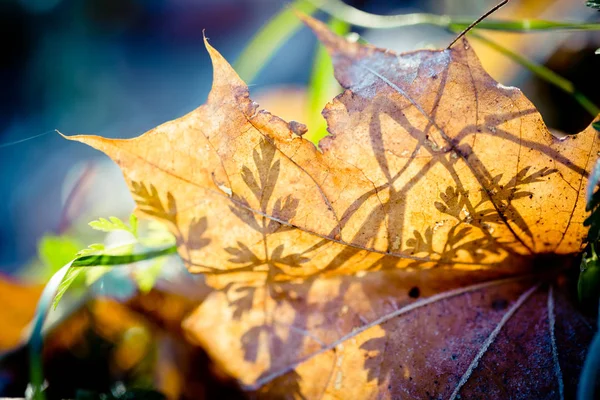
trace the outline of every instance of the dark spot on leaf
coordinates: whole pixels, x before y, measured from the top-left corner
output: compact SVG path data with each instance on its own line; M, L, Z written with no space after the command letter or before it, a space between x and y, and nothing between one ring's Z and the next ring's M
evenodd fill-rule
M500 311L506 309L506 308L508 304L507 300L503 299L495 299L492 303L491 307L496 311Z
M417 298L420 296L420 290L419 288L415 286L409 290L409 297L416 299Z

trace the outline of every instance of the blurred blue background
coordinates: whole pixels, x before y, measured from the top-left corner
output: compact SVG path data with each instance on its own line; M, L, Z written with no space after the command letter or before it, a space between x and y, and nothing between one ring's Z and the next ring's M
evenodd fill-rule
M202 41L203 29L215 47L232 63L256 31L289 2L271 0L0 0L0 36L1 46L0 79L2 91L0 98L0 143L7 143L57 129L66 134L88 133L123 138L136 136L161 123L181 116L204 102L211 85L212 69ZM84 146L66 141L52 133L23 143L0 149L0 271L11 272L36 255L36 242L45 232L58 232L66 195L64 185L70 170L84 160L99 158L100 154ZM255 81L257 87L274 84L306 83L316 40L306 29L291 39ZM405 1L359 1L351 4L377 12L387 12L411 4ZM114 189L108 182L104 187L102 202L110 201L110 192L122 193L122 183L115 178ZM109 206L101 210L109 216L118 212Z
M205 102L211 83L212 70L202 39L203 30L217 49L232 63L256 31L289 2L281 0L0 0L0 37L2 53L0 60L0 144L15 141L57 129L66 134L86 133L119 138L135 137L161 123L181 116ZM54 133L12 146L0 148L0 272L12 272L36 255L36 243L44 233L60 231L65 218L63 208L78 174L85 174L82 162L103 157L97 152L82 145L66 141ZM316 43L312 34L304 28L284 45L255 81L251 89L284 84L307 84ZM364 10L381 14L421 11L479 15L496 1L461 0L451 1L408 1L360 0L346 2ZM88 192L87 202L96 202L92 218L117 214L132 205L117 171L106 165L94 171L97 176ZM402 37L387 33L386 40L373 38L377 45L402 46ZM426 42L429 30L419 29L406 34L414 44ZM590 15L581 0L573 15L562 11L558 17L586 18ZM554 3L572 4L578 0L541 2L544 8ZM536 57L548 58L552 51Z

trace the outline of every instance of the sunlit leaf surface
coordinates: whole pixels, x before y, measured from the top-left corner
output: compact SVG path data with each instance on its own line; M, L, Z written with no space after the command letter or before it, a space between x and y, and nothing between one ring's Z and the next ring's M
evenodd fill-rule
M271 114L250 99L248 89L221 55L207 43L214 67L213 88L206 104L133 140L116 140L90 136L71 137L104 152L120 165L142 215L167 223L178 241L179 253L191 272L206 274L207 283L216 289L184 324L187 334L205 346L211 355L247 388L267 397L300 396L307 398L474 398L547 398L572 397L594 326L574 308L571 273L579 268L573 256L582 250L588 229L584 227L587 179L600 148L594 128L560 141L550 134L537 111L518 89L500 85L484 71L466 39L447 50L424 50L401 55L339 38L311 18L307 22L332 54L337 79L346 90L324 109L330 134L317 148L301 137L307 130L300 122L287 122Z

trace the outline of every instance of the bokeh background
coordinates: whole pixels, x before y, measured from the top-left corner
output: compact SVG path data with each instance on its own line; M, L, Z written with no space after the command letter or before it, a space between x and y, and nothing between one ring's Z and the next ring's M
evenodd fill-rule
M290 2L281 0L0 0L0 145L49 132L35 139L0 149L0 272L13 273L36 257L38 240L46 233L62 233L66 226L83 226L92 219L114 215L125 216L134 207L119 172L103 155L82 145L66 141L51 131L57 129L66 134L87 133L120 138L134 137L161 123L181 116L204 102L210 88L212 71L202 40L204 30L214 46L232 63L259 28ZM600 56L593 53L600 45L599 33L550 32L531 34L488 34L508 48L550 67L570 79L591 99L600 105ZM573 99L536 78L508 59L485 47L476 46L487 68L502 83L520 86L541 111L548 124L561 130L576 132L588 124L592 119ZM306 86L317 41L307 29L303 29L287 42L252 83L251 93L266 93L274 87ZM425 1L355 0L347 3L366 11L384 14L415 12L428 12L477 17L497 1L477 0L431 0ZM568 21L598 21L600 13L585 7L585 0L514 0L492 18L541 18ZM420 26L405 29L370 31L354 29L374 44L399 50L408 50L425 46L445 46L453 36L437 28Z
M42 371L48 384L47 398L73 398L83 390L91 399L100 393L123 399L130 388L157 390L171 398L244 398L239 388L182 329L182 323L211 291L200 275L190 275L176 255L111 269L91 280L92 268L72 284L57 308L46 315L45 330L33 338L44 336L43 350L27 353L33 317L44 317L46 310L35 311L43 288L48 279L90 243L102 243L114 249L133 237L123 230L106 234L91 229L87 223L100 217L116 216L126 220L134 205L118 168L106 156L84 145L60 138L55 128L68 135L83 133L118 138L132 138L166 121L178 118L205 102L212 80L212 69L203 42L203 32L230 63L236 61L257 31L292 0L0 0L0 327L0 396L21 397L27 392L32 370ZM307 123L310 132L322 132L322 121L307 100L317 45L314 35L304 28L289 39L250 83L251 96L261 105L281 117ZM572 81L595 104L600 106L600 55L593 54L600 46L600 32L549 32L525 34L484 31L480 33L528 59L543 64ZM537 78L506 56L474 40L470 41L490 74L503 84L519 86L540 110L549 127L575 134L593 119L571 96ZM349 5L376 14L426 12L475 19L500 0L345 0ZM600 13L585 6L586 0L513 0L491 17L495 19L541 19L580 22L600 22ZM455 35L432 26L417 26L376 31L351 28L370 43L397 51L446 47ZM327 21L328 15L318 12L317 17Z

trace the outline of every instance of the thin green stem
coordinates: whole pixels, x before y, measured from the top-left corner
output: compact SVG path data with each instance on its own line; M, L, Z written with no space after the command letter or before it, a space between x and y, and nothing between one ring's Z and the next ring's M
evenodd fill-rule
M122 264L127 264L139 261L147 260L171 254L176 253L178 247L172 246L167 248L155 250L140 254L122 255L91 255L80 257L67 264L54 274L46 285L38 302L33 321L33 327L31 335L29 339L30 381L32 390L32 398L36 400L41 400L45 399L45 395L43 391L43 384L44 380L42 356L43 338L43 325L64 279L72 268L82 268L94 266L112 266Z
M295 15L295 11L299 11L311 15L318 9L311 1L305 0L295 0L290 7L285 8L271 19L268 23L261 28L259 32L255 35L234 64L234 68L243 80L248 83L252 82L275 53L301 26L301 20Z
M600 115L600 109L588 98L582 93L574 87L573 83L544 66L534 62L510 50L496 42L482 36L475 32L471 31L469 35L509 58L533 73L540 78L557 87L569 94L589 113L594 117Z
M62 281L71 267L72 263L68 263L55 273L46 285L38 302L34 316L32 332L29 341L28 346L29 352L30 382L32 393L32 398L36 400L41 400L45 399L45 395L43 391L43 385L44 379L42 357L43 338L42 331L44 322L49 311L56 292Z
M73 267L105 266L123 265L151 259L176 253L178 247L174 245L164 249L150 251L145 253L137 254L115 255L107 255L103 254L95 255L88 255L77 258L72 263Z
M362 11L346 4L341 0L307 0L315 6L333 16L356 26L381 29L411 26L425 24L438 26L453 31L459 31L468 27L472 22L474 18L455 17L425 13L402 14L396 15L379 15ZM515 21L499 20L487 20L477 23L477 29L494 30L513 32L533 32L551 30L600 30L600 23L578 23L528 19Z

